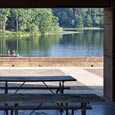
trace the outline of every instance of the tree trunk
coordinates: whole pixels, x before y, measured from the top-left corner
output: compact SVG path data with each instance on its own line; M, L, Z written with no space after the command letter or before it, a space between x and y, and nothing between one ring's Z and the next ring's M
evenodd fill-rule
M18 20L16 15L16 30L18 33Z

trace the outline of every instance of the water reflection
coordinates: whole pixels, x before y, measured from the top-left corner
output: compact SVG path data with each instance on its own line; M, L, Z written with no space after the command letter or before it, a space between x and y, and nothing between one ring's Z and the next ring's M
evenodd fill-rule
M81 33L57 35L43 35L37 38L19 39L0 39L0 54L7 54L8 50L12 51L14 50L18 52L21 56L26 56L33 57L31 56L38 57L68 57L85 56L103 56L103 33L102 29L101 31L95 30L97 31L85 31Z

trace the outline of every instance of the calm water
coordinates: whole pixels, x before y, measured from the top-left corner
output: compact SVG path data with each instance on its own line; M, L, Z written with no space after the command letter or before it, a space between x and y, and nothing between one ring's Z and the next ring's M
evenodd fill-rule
M104 34L103 30L99 31L99 30L94 31L90 30L91 31L86 31L79 33L69 34L51 35L42 36L37 38L19 39L15 39L11 40L11 39L8 40L0 39L0 54L7 54L7 53L9 49L12 54L13 49L14 50L18 52L20 56L27 57L66 57L89 56L93 56L102 57L103 55L103 32Z

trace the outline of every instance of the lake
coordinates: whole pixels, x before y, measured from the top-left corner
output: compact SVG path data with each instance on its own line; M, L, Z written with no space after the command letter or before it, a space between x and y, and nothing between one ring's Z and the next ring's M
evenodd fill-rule
M12 52L14 49L20 56L25 57L85 57L95 57L93 56L99 57L103 57L103 47L104 31L102 30L86 30L84 31L79 32L81 33L61 34L43 35L37 38L19 39L0 39L0 54L6 54L8 53L8 49L12 54Z

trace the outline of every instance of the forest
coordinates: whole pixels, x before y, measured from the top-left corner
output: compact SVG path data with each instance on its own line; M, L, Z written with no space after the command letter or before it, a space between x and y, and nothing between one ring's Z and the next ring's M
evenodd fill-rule
M0 32L8 32L6 31L15 32L38 32L44 34L44 33L53 32L53 33L58 32L60 27L67 28L72 28L91 27L99 27L103 28L104 27L103 12L104 12L102 8L0 8Z
M41 33L45 33L49 31L52 31L52 33L55 29L55 31L59 28L58 23L58 19L55 15L54 17L53 14L52 9L45 9L47 8L41 9L43 8L39 9L34 9L36 8L31 9L15 8L10 8L8 9L0 9L0 30L4 32L7 30L7 31L11 31L18 32L18 31L25 32L34 32L36 31Z
M103 18L104 12L103 8L54 8L53 11L54 16L58 17L59 21L59 26L66 28L64 27L73 28L88 27L99 27L103 28L104 26L104 20Z

